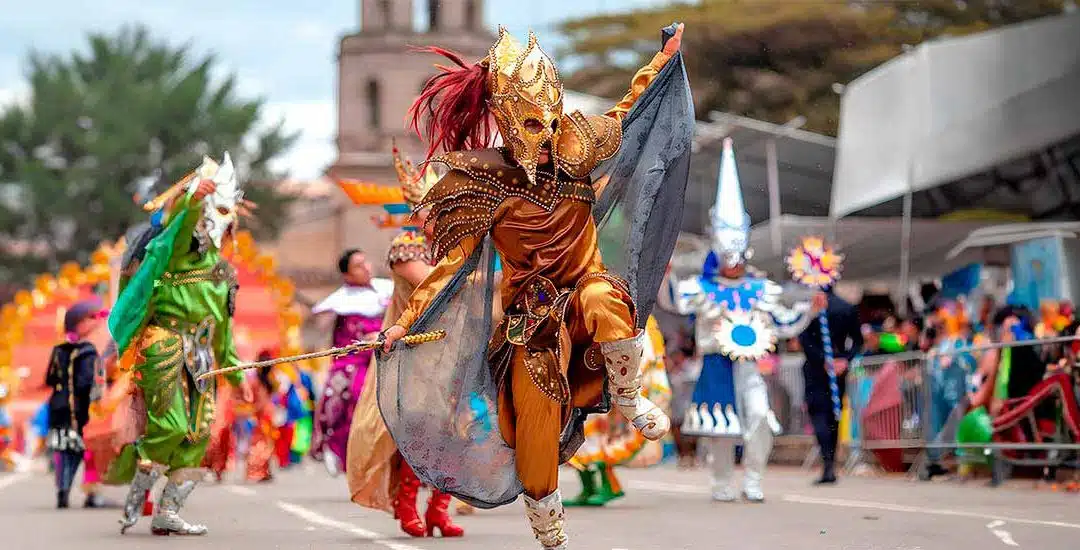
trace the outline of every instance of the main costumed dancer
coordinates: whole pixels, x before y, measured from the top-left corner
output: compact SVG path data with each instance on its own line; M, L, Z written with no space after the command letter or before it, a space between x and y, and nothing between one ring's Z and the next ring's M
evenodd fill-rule
M744 208L731 138L724 140L716 202L711 211L711 249L706 258L700 276L673 284L674 302L680 313L694 316L697 347L703 355L703 365L682 430L685 435L712 438L710 456L713 500L735 501L739 493L733 486L735 445L743 441L745 474L742 495L750 502L764 501L762 482L775 435L781 429L770 408L766 385L756 362L775 348L776 340L796 337L812 320L812 300L820 307L821 298L795 288L789 293L746 263L753 254L749 246L750 217Z
M337 263L345 284L312 308L315 315L332 312L336 315L332 339L335 347L346 346L356 341L374 339L380 331L383 318L393 292L393 285L389 280L372 277L372 268L363 251L351 249L344 252ZM332 476L338 476L346 462L347 446L353 412L362 392L374 351L364 350L334 358L317 407L310 452L313 458L322 461Z
M578 471L583 488L579 495L565 502L565 506L602 506L625 495L621 483L615 473L615 466L642 468L658 464L664 458L664 440L650 441L629 425L626 419L613 410L606 415L590 415L584 425L585 441L569 463ZM671 389L664 365L664 338L655 319L650 317L645 328L649 338L645 339L642 379L643 396L668 413L671 400Z
M403 531L414 537L431 536L436 529L445 537L458 537L464 535L463 529L453 523L449 514L450 495L433 488L424 518L420 518L417 508L418 492L422 484L410 467L401 457L378 409L376 386L376 368L369 368L363 391L355 410L349 435L347 478L352 500L359 505L393 513ZM416 225L404 228L392 241L387 256L392 275L393 296L384 316L383 327L389 327L402 313L414 288L426 278L432 269L427 237ZM396 145L393 150L395 166L406 203L386 205L388 212L408 211L420 203L427 191L438 179L430 163L421 171L401 155ZM425 213L418 213L416 220L419 226L423 225Z
M483 509L508 504L524 491L527 518L538 541L547 550L567 547L557 469L582 444L581 423L587 412L606 412L610 402L648 439L657 440L669 432L670 420L657 406L641 396L645 322L655 300L681 221L693 128L693 107L679 50L680 26L665 29L666 43L647 66L638 71L625 98L603 116L563 112L563 88L554 65L531 35L523 46L502 28L487 57L471 65L447 50L429 48L454 62L428 81L411 110L413 129L425 124L430 156L441 149L449 152L434 160L450 168L416 209L432 208L426 224L432 227L434 270L415 288L402 315L384 332L385 344L378 371L379 408L400 451L421 480ZM404 336L435 329L445 330L446 339L421 346L393 345ZM493 118L505 147L484 149L491 141L489 120ZM504 314L495 327L493 309L496 285L501 292ZM501 282L494 277L495 250L502 264ZM601 257L600 243L614 243Z
M164 208L162 217L150 227L152 238L128 240L139 247L130 257L135 259L122 276L120 295L108 324L120 355L133 351L136 383L145 400L145 432L135 443L126 446L111 466L108 477L114 481L131 481L124 507L121 533L135 525L154 482L164 473L168 478L150 527L155 535L206 535L207 527L186 522L178 513L205 473L200 467L206 450L216 395L216 379L198 380L199 375L216 367L239 364L232 337L232 317L238 285L234 268L220 254L223 239L234 229L242 204L242 195L231 160L227 152L221 165L206 157L198 170L161 195L153 208ZM243 383L242 372L226 375L229 382L242 388L249 402L251 387Z

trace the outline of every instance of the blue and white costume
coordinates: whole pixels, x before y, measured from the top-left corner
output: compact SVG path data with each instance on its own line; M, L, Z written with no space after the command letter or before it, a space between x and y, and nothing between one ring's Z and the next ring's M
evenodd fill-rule
M777 340L796 337L811 321L809 296L804 291L794 303L781 286L746 264L752 253L749 247L749 217L744 208L730 137L725 139L716 202L711 212L711 248L699 277L671 282L672 302L680 314L694 316L697 350L703 355L703 367L682 429L686 435L712 438L709 460L712 468L713 498L720 501L734 501L739 493L731 482L734 466L734 448L741 437L744 446L745 481L742 493L748 501L764 501L761 482L771 450L774 433L779 433L781 427L770 409L766 384L755 361L774 350Z

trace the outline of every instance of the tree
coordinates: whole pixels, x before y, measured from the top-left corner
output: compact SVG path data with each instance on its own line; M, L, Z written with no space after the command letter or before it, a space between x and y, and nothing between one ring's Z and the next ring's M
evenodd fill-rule
M237 98L234 77L216 78L214 55L196 56L189 46L175 47L151 37L145 27L126 27L114 34L90 34L87 54L47 55L33 51L28 57L29 101L0 111L0 282L26 282L27 277L72 260L84 262L101 241L116 240L130 226L148 219L132 196L151 179L158 193L198 165L204 154L218 159L228 149L246 184L245 196L259 204L253 230L262 235L275 235L284 221L284 212L292 198L266 183L280 180L267 164L289 148L297 136L284 133L281 124L265 129L256 128L263 101Z
M566 77L569 88L607 97L618 97L625 90L627 73L647 62L657 49L657 30L675 20L687 24L684 42L685 61L699 116L717 109L782 124L799 115L807 117L806 129L836 135L839 111L838 87L903 52L904 48L938 36L966 34L1063 11L1063 0L946 0L845 2L841 0L704 0L567 21L558 26L570 43L559 53L581 67Z

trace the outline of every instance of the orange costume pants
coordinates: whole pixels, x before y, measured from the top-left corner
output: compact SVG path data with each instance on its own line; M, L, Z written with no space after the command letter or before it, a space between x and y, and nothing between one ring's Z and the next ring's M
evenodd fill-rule
M570 383L571 403L562 404L544 394L532 380L525 364L525 347L514 346L508 377L500 397L499 425L503 438L515 451L517 473L529 498L540 500L558 489L558 476L560 435L572 406L592 405L602 398L605 372L594 373L576 372L586 370L583 365L571 362L567 375ZM566 318L571 343L575 349L584 349L595 343L616 341L631 338L635 334L631 297L605 280L594 278L581 286L573 297Z

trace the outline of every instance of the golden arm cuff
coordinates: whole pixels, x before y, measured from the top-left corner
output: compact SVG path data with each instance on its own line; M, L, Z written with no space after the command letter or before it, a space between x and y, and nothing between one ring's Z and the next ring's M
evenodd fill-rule
M630 88L621 101L604 114L620 121L629 111L635 102L654 79L666 63L670 60L671 56L662 51L656 53L649 64L639 69L631 80Z

